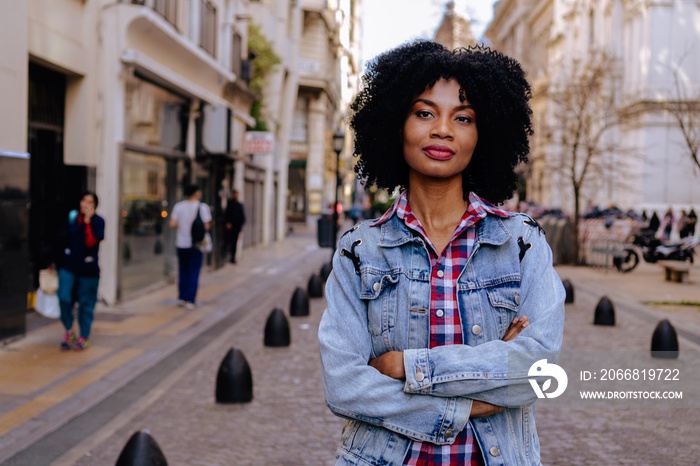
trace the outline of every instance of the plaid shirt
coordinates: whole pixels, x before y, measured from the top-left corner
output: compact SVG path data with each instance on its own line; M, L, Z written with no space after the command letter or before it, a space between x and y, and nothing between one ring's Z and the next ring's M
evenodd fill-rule
M419 221L412 212L407 200L406 192L403 192L388 211L372 226L386 222L394 213L412 230L423 238L428 246L431 263L430 332L430 348L452 344L462 344L462 332L457 300L456 283L473 250L476 234L476 223L489 214L505 218L508 214L473 193L469 194L469 205L445 250L441 254L430 241ZM437 445L425 442L413 442L404 460L404 466L427 465L483 465L483 459L478 444L473 435L471 423L467 423L465 427L458 435L453 445Z

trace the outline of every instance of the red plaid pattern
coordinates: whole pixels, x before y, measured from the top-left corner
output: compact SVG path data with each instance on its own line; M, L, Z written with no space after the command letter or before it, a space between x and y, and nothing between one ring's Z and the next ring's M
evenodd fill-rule
M510 215L506 212L497 208L473 193L469 194L469 205L445 250L441 255L427 237L423 228L411 210L404 191L392 206L374 225L382 224L395 214L412 230L422 236L429 248L431 263L430 336L430 348L451 344L462 344L461 324L457 304L456 284L460 273L466 264L473 249L476 236L476 223L488 214L496 215L504 218ZM427 465L467 465L476 466L484 464L478 444L473 435L471 423L468 423L455 440L453 445L437 445L425 442L413 442L404 461L405 466Z

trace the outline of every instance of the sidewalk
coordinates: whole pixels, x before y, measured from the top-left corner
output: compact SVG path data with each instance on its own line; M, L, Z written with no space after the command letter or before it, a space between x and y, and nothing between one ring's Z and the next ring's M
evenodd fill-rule
M668 318L680 332L687 330L700 336L700 264L697 260L690 268L688 283L678 283L665 280L664 270L660 265L641 262L632 272L622 273L613 268L576 267L572 266L557 266L556 270L562 279L570 279L576 292L577 288L592 295L596 295L598 300L604 295L609 296L613 303L619 302L651 319Z
M24 448L57 430L69 420L95 406L141 376L156 371L167 377L167 372L158 366L164 360L183 351L191 353L206 345L206 336L221 332L250 313L261 313L267 316L274 307L280 307L288 314L289 301L296 285L305 288L310 275L318 272L323 264L330 261L331 250L317 248L315 231L300 226L282 242L266 248L258 247L244 250L240 262L201 276L197 310L189 311L176 306L176 285L170 285L112 307L97 309L90 348L82 352L61 352L57 347L64 330L58 321L31 331L23 338L0 348L0 463Z

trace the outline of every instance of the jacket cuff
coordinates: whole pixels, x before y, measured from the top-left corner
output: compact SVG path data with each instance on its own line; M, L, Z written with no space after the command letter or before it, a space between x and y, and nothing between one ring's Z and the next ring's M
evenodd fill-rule
M404 392L416 394L428 394L432 385L430 368L429 363L428 349L412 349L404 350L404 367L406 379L404 386Z
M457 436L466 426L469 420L473 400L468 398L458 397L448 398L448 403L443 422L437 434L436 444L453 444Z

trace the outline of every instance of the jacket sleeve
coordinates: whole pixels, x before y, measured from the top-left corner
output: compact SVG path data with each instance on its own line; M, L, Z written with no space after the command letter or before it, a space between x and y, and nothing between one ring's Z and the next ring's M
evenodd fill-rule
M404 351L404 363L406 374L404 389L408 393L448 397L461 396L508 407L522 406L534 402L537 398L529 382L528 370L537 360L546 359L549 363L558 361L563 335L565 290L553 267L551 251L543 235L534 232L526 240L533 245L525 254L521 262L520 302L518 315L526 315L530 324L521 334L512 341L492 340L477 346L457 345L442 346L431 349L410 349Z
M56 235L50 245L47 249L46 258L42 267L47 267L50 265L60 266L64 256L64 252L69 243L69 223L67 219L64 219L61 223L61 225Z
M343 249L349 250L353 234L346 234L341 239L333 259L333 271L328 278L326 286L327 307L320 323L319 334L322 372L327 406L338 416L361 421L388 429L418 441L425 441L436 444L452 444L456 436L452 434L461 431L468 422L472 401L464 397L425 396L404 391L403 382L386 376L368 365L371 353L371 340L368 332L367 305L360 297L360 280L350 259L339 254Z

